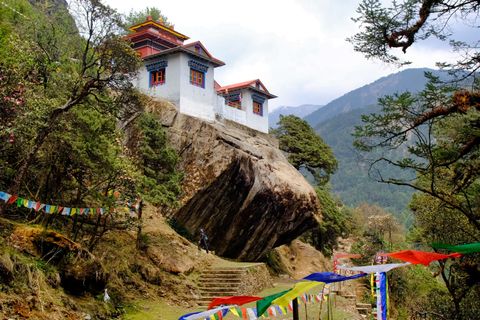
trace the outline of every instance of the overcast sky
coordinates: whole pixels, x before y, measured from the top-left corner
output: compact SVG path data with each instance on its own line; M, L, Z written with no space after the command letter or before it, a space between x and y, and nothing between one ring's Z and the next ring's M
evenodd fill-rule
M400 70L380 62L368 61L360 54L353 51L352 45L344 40L356 33L357 27L350 18L356 15L355 11L359 0L245 0L241 1L207 0L200 1L186 0L164 1L145 0L137 1L113 0L103 1L123 13L155 6L174 23L176 30L190 37L190 41L201 41L213 56L225 62L225 66L215 69L215 78L222 85L260 78L272 94L279 95L277 99L271 100L270 106L274 108L285 105L294 106L305 104L324 104L356 88L372 82L381 77ZM447 47L429 41L429 44L421 44L410 48L406 57L414 63L409 67L434 67L436 61L444 61L448 54Z

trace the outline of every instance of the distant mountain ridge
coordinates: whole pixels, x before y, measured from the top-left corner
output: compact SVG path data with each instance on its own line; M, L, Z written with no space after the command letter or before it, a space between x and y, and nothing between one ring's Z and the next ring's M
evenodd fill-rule
M379 205L393 212L405 222L406 217L400 217L401 213L406 209L410 198L413 192L410 188L383 184L372 180L368 175L369 164L364 161L352 145L353 139L352 135L355 127L362 124L361 115L380 111L377 101L380 97L398 92L409 91L415 93L421 91L427 82L424 73L429 72L443 79L447 79L447 73L437 70L422 68L418 69L408 69L387 76L345 94L329 103L323 107L304 117L316 131L332 148L339 163L339 167L336 173L332 176L331 181L333 190L342 200L346 205L355 206L363 202ZM403 176L409 173L399 170L396 174Z
M323 107L322 105L303 104L305 105L293 106L281 106L269 113L268 118L269 116L269 123L270 127L276 127L281 115L285 116L288 115L294 115L298 117L302 118L319 109Z
M416 68L414 69L407 69L381 78L371 83L351 91L336 99L331 101L322 108L317 110L306 116L304 118L312 127L316 127L320 123L340 114L348 112L355 109L358 109L377 104L377 100L382 96L404 91L417 92L422 90L427 82L427 80L424 76L424 72L430 72L434 75L438 76L442 78L446 76L447 72L425 68Z

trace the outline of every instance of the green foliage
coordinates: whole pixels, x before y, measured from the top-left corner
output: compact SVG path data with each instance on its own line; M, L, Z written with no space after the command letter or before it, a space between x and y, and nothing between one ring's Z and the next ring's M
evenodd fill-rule
M476 39L469 41L455 41L455 33L449 32L454 20L457 28L459 23L464 24L463 28L471 28L475 30L478 26L477 16L479 11L478 1L460 0L432 1L418 1L410 0L394 1L388 4L380 0L362 0L357 9L357 17L352 20L357 23L360 31L347 40L353 44L355 50L362 53L366 57L380 60L388 63L405 64L410 62L404 61L391 51L401 49L404 54L415 43L433 37L442 40L449 40L453 51L458 53L459 59L455 66L462 70L478 70L479 63L478 58L479 53ZM443 66L452 66L447 64Z
M352 211L347 207L343 207L339 201L333 198L329 189L326 185L315 189L320 203L323 220L317 227L309 231L303 235L303 239L319 250L326 256L331 256L337 244L339 238L348 236L353 227L352 222Z
M160 9L156 7L146 7L145 9L138 11L131 10L129 14L125 18L125 25L127 29L131 26L144 22L150 15L154 21L158 21L162 24L170 28L174 27L173 23L171 23L165 15L163 15Z
M331 179L332 191L339 196L343 203L349 206L354 207L366 202L378 205L393 213L398 217L400 213L406 210L412 193L411 190L397 186L380 184L370 176L369 167L369 159L374 157L370 155L366 158L361 156L352 146L353 140L352 134L355 126L361 125L361 114L373 112L378 110L378 106L371 106L348 112L334 117L322 123L317 126L317 131L323 138L327 144L331 146L338 161L338 170L332 175ZM389 168L395 176L407 178L413 174L399 169ZM379 164L383 172L383 167Z
M311 174L312 174L317 185L324 185L329 181L330 175L334 173L337 168L337 162L330 147L323 141L321 137L317 135L307 122L295 116L291 115L289 116L280 116L279 127L272 132L279 140L279 146L281 150L287 153L289 162L297 169L305 168Z
M120 16L112 9L94 0L77 0L69 2L73 18L63 5L45 6L39 2L32 6L26 1L7 1L9 5L23 12L27 19L0 5L0 125L0 189L28 198L73 207L122 207L140 195L156 204L173 205L180 191L179 183L182 175L174 169L179 157L166 144L166 137L160 124L150 121L148 114L141 118L142 144L137 146L140 157L134 157L123 144L124 134L118 120L143 110L142 96L133 89L131 80L140 64L137 55L121 37ZM103 234L113 229L127 229L137 225L127 212L119 211L99 217L97 215L68 217L57 215L32 215L29 209L4 207L13 218L30 220L58 230L83 243L91 250Z
M426 246L433 241L454 244L478 241L480 229L480 178L479 174L480 130L480 95L477 83L473 80L468 87L461 83L446 85L430 74L430 80L423 91L417 95L406 93L380 98L381 112L362 117L364 124L356 128L356 149L373 154L373 166L378 181L409 187L420 192L411 203L415 215L415 233L410 236ZM396 1L387 9L378 0L364 0L358 10L360 17L356 20L365 28L351 39L357 51L363 52L367 58L377 58L389 62L400 62L390 52L391 48L401 48L404 52L417 41L433 36L443 39L451 36L443 33L451 22L453 16L461 16L467 23L475 21L479 9L478 4L470 1ZM446 309L434 311L434 318L457 319L472 319L478 315L478 307L472 307L480 298L478 260L476 254L451 261L441 261L436 274L440 275L449 295ZM452 72L463 79L474 75L478 68L478 45L452 41L454 52L462 47L462 53ZM378 168L379 163L404 170L414 170L417 179L407 179ZM429 298L434 298L437 305L446 302L433 289ZM399 150L399 157L391 157L390 150ZM444 63L442 67L453 67Z
M168 146L166 134L158 120L151 114L144 114L140 117L138 125L142 133L142 137L139 146L139 155L143 176L140 184L138 188L139 192L143 194L146 200L156 205L170 205L176 203L177 198L181 191L180 184L183 175L175 169L179 159L175 150Z

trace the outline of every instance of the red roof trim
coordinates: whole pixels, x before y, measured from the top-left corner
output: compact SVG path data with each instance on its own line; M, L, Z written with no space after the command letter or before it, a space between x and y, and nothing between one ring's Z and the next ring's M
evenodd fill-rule
M226 64L222 61L215 58L211 58L203 56L191 50L187 49L183 46L177 46L175 47L163 50L158 53L151 55L145 57L144 60L151 59L160 56L168 54L170 54L178 52L184 52L196 57L209 61L213 63L215 67L217 67L225 65Z
M229 85L221 87L216 91L219 93L227 93L225 92L230 91L237 90L246 88L265 94L267 97L272 98L276 98L276 96L270 93L259 79L254 79L256 80L251 80L239 83ZM261 86L263 90L258 89L256 86L258 84Z

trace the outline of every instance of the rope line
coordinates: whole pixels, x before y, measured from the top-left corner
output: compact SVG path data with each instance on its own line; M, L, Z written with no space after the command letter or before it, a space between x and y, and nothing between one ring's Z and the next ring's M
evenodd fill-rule
M18 14L22 17L28 20L30 20L30 18L25 15L17 10L6 3L0 0L0 4L14 12Z

